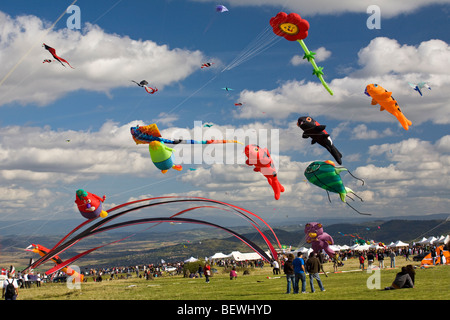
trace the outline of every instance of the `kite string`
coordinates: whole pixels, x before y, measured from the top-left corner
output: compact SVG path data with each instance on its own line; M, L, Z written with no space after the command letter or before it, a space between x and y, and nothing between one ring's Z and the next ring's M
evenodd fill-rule
M248 46L244 48L244 50L231 62L222 70L222 72L230 70L249 60L255 56L261 53L271 47L282 39L271 32L269 27L266 27Z
M244 62L249 60L258 54L262 52L272 46L281 39L273 34L268 32L269 28L265 27L264 29L235 59L220 71L220 73L230 70L236 67ZM219 76L219 74L217 74L214 76L204 84L178 104L171 109L168 113L175 111L177 109L188 100L209 84Z

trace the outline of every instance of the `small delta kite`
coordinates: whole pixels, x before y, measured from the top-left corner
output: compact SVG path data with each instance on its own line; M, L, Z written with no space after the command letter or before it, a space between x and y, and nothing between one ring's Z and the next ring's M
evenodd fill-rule
M409 85L422 96L422 92L421 89L426 88L430 90L431 90L431 87L425 82L420 82L416 84L409 82L408 83Z
M148 93L153 94L159 90L157 88L153 88L148 86L148 82L145 80L140 81L139 83L133 80L130 80L135 83L139 86L144 88Z
M201 67L201 68L205 68L206 67L207 68L213 65L215 63L206 62L208 63L203 63Z
M65 64L64 66L63 62L68 64L72 69L74 69L69 63L69 62L64 59L60 57L56 54L56 50L53 48L49 46L44 43L43 42L43 47L51 53L51 55L65 67ZM45 62L49 62L51 61L47 61L47 59L43 61Z

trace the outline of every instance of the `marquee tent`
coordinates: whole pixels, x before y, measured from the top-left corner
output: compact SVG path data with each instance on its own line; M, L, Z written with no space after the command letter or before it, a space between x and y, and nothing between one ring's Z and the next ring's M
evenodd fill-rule
M444 237L442 234L441 236L437 241L437 243L442 244L448 243L450 239L450 236L448 235Z
M406 243L405 243L400 240L399 240L395 242L393 247L405 247L410 245Z
M331 250L336 251L334 252L339 251L340 251L340 246L336 245L329 245L329 248L331 248Z
M426 239L424 236L421 240L416 242L418 244L424 244L427 239Z
M184 261L186 263L198 261L199 260L193 257L190 257L190 258Z
M370 249L370 245L366 244L362 245L358 245L354 250L361 251L369 250Z
M439 240L436 237L432 236L427 239L424 239L419 242L419 244L432 244L437 240Z
M215 253L213 256L209 257L209 260L220 259L224 259L229 258L232 256L230 255L226 255L220 252L221 253Z
M255 252L247 253L242 253L238 251L233 251L232 253L231 251L230 258L231 258L236 261L256 260L262 259L260 255L259 254Z
M299 248L293 251L292 252L296 258L298 252L302 252L303 254L303 258L307 258L312 251L313 253L313 249L311 248L310 248L303 247Z

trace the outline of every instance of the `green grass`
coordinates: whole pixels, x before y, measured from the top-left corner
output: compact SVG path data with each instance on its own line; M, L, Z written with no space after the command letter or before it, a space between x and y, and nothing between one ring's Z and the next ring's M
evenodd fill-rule
M250 275L243 275L239 271L237 280L230 280L228 274L224 272L222 268L216 267L218 271L211 279L211 283L205 283L205 278L184 278L180 276L165 276L148 280L138 278L133 274L133 278L98 282L93 282L90 277L87 282L81 284L81 289L69 289L65 283L53 284L54 283L42 284L41 288L20 289L18 300L367 300L450 300L450 266L437 266L424 269L416 268L416 287L412 289L392 290L387 291L383 288L389 286L402 265L406 265L406 262L397 262L397 269L384 269L380 271L380 289L368 289L367 284L368 278L376 274L353 270L358 270L358 263L355 258L345 262L345 266L339 269L342 273L328 273L328 278L321 274L321 279L327 291L321 293L315 281L316 292L305 294L285 294L286 288L286 278L281 274L280 278L268 279L273 276L271 267L267 265L261 269L251 269ZM324 265L327 272L331 271L332 265L329 263ZM307 276L307 292L310 292L309 281ZM417 261L412 264L418 266Z

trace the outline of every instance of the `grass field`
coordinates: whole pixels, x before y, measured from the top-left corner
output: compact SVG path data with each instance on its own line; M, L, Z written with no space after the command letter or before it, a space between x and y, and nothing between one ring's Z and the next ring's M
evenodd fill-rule
M329 276L320 275L326 291L321 293L315 280L316 293L300 294L286 294L286 279L283 275L273 276L272 268L268 265L261 269L251 269L250 275L244 275L239 271L237 280L230 280L228 274L217 266L218 272L213 275L210 283L206 283L204 278L184 278L180 276L165 276L147 280L138 277L134 274L128 279L104 280L100 282L93 282L92 278L88 278L87 282L82 283L80 289L69 289L66 283L46 283L41 286L20 290L18 300L179 300L194 300L198 301L211 300L360 300L450 300L450 265L438 266L422 269L416 267L416 285L415 289L389 290L382 290L391 284L400 267L409 264L419 266L418 262L408 262L401 258L397 258L397 269L384 269L370 273L366 271L360 271L357 259L349 259L337 274L332 272L332 264L327 262L324 266ZM309 279L307 275L307 292L310 292Z

